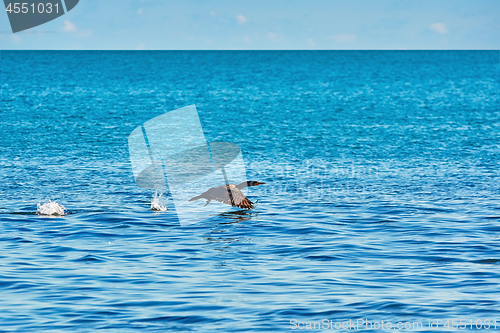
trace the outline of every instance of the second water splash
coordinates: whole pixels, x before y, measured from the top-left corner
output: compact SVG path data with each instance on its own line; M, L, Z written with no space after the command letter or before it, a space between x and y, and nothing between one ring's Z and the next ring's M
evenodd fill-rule
M166 211L168 210L165 204L161 200L163 193L158 193L156 190L152 198L151 205L151 210L153 211L157 211L161 212Z

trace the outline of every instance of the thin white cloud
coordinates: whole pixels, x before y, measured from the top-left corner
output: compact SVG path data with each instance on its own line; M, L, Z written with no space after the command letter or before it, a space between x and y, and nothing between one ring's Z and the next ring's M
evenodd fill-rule
M430 26L430 29L440 34L444 34L448 33L448 30L445 24L443 23L435 23Z
M211 16L215 16L218 14L216 12L212 10L211 12L210 10L210 14Z
M135 49L138 50L144 50L145 48L145 47L144 43L139 43L141 44L137 45Z
M269 32L267 35L267 36L270 40L274 42L277 41L277 35L275 33Z
M12 35L11 38L14 43L18 43L22 41L21 40L20 37L16 35Z
M236 16L236 20L237 20L239 24L244 24L249 21L248 20L248 19L242 15L241 14Z
M138 12L137 10L137 15L139 15L139 16L143 14L144 11L143 8L139 8Z
M308 38L308 45L311 47L315 47L316 45L315 41L314 40L310 38L309 40Z
M72 32L76 31L76 26L71 22L67 20L64 23L63 30L66 32Z
M353 41L356 40L356 35L352 34L341 33L343 34L338 34L333 36L333 40L338 43L348 43Z
M248 44L251 43L250 37L249 36L245 36L244 38L244 42Z
M79 37L83 37L83 38L92 36L92 31L90 30L84 30L86 31L82 31L78 36Z

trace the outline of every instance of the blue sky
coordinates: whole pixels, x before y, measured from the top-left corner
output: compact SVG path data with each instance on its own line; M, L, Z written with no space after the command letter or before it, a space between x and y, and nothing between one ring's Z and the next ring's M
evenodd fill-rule
M112 49L123 50L146 49L156 50L243 49L447 49L500 49L500 0L264 0L241 1L236 0L80 0L79 4L70 12L48 23L17 34L12 34L6 12L0 13L0 50L15 49L82 49L103 50Z

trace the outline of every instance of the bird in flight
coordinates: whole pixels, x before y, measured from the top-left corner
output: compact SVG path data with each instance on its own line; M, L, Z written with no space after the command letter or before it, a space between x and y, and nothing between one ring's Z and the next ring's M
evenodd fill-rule
M248 187L267 184L266 183L255 181L245 181L238 185L232 184L225 185L211 188L203 193L188 200L191 201L196 201L200 199L207 199L205 206L209 204L213 200L236 207L247 209L253 208L254 203L249 200L241 191L241 189Z

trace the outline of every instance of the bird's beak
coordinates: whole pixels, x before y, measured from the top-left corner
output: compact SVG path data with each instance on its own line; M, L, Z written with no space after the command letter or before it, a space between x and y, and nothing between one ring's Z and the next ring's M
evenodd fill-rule
M258 182L257 186L258 185L264 185L267 183L262 182Z

